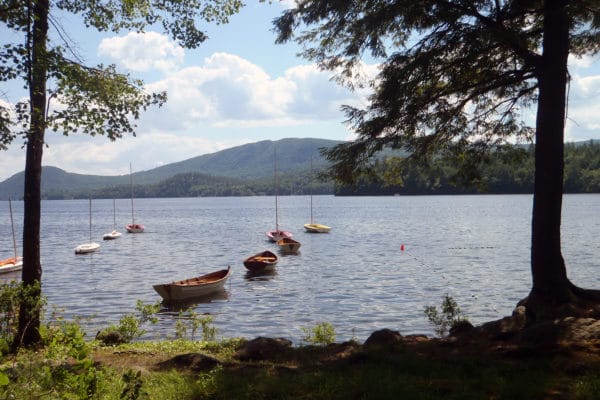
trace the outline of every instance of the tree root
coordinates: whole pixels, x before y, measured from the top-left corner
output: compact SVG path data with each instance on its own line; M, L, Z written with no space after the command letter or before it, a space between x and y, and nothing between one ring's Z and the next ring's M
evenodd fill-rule
M529 295L518 303L517 306L524 306L526 310L527 324L538 323L538 322L564 318L568 317L600 319L600 290L583 289L570 282L567 290L569 296L551 297L542 295L532 290Z

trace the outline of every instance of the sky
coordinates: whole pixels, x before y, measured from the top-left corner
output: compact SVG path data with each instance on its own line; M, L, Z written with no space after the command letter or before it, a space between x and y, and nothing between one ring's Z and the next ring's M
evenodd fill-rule
M231 17L227 25L203 25L210 38L196 50L184 49L160 31L148 31L143 34L128 32L99 34L83 26L76 15L52 15L66 31L79 55L89 65L100 63L117 65L118 69L144 81L148 91L168 91L168 103L162 107L149 109L137 123L136 137L128 136L113 142L102 136L95 137L48 132L46 136L47 146L44 151L43 165L55 166L74 173L101 175L128 174L130 162L134 171L146 170L247 143L286 138L320 138L336 140L350 140L354 137L349 127L344 124L345 116L340 109L342 105L365 106L367 90L351 91L331 81L331 73L323 71L297 55L300 49L293 43L276 45L272 22L292 1L261 2L249 0L240 13ZM600 56L579 59L571 58L569 65L572 80L570 91L566 141L600 139ZM25 168L25 155L22 140L17 139L8 150L0 153L0 182ZM0 101L9 106L24 96L19 84L9 84L0 89ZM373 77L377 70L376 61L366 62L365 72Z

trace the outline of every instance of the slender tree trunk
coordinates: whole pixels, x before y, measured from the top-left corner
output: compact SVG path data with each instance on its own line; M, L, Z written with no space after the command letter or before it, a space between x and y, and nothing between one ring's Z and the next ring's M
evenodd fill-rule
M561 250L561 216L564 168L563 154L564 150L564 135L566 96L566 90L568 77L567 62L569 47L569 23L566 11L567 0L547 0L544 4L544 16L543 51L542 60L538 68L539 86L539 93L536 126L535 161L535 179L533 204L531 262L533 283L530 299L534 308L533 312L539 317L543 317L544 309L550 310L555 307L568 302L572 299L571 285L567 277L565 265Z
M34 0L32 10L33 26L30 44L31 57L30 62L30 83L29 81L31 107L30 128L27 138L24 195L23 260L22 280L25 287L29 289L28 294L29 298L22 302L19 315L19 324L16 345L30 346L39 342L40 310L37 306L38 301L32 301L31 296L36 300L41 297L41 286L42 270L40 258L41 186L42 158L44 142L45 124L47 64L47 49L49 0Z

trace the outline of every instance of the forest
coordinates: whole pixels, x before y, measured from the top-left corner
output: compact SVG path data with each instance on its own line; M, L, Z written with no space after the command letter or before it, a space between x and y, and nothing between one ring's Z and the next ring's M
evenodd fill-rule
M364 177L355 185L336 186L335 195L422 195L445 194L527 194L533 192L534 165L534 146L511 146L493 153L488 159L484 159L470 171L477 176L460 176L456 165L441 157L428 165L409 163L400 167L404 168L400 174L395 174L397 164L403 161L392 158L383 159L376 163L374 173ZM564 193L600 193L600 143L596 141L582 142L565 144L565 170ZM468 180L472 184L465 184Z
M409 162L405 159L393 156L389 153L375 161L372 173L364 176L354 185L341 185L328 178L325 170L311 172L305 169L278 174L276 188L273 177L249 179L232 178L192 172L179 174L155 184L135 185L134 196L142 198L171 197L196 197L282 195L334 194L339 196L350 195L437 195L460 194L527 194L533 192L534 160L534 146L508 146L492 153L488 158L482 160L470 170L475 176L461 176L459 166L441 156L427 165ZM600 141L588 141L565 144L565 176L564 193L600 193ZM45 199L92 198L128 198L132 190L129 185L118 185L91 190L67 191L51 190L44 193Z

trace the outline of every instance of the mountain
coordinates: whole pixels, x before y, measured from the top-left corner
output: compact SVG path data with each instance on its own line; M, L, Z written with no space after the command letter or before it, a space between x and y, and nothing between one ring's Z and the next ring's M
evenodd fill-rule
M134 173L133 177L136 187L146 185L155 185L178 175L191 173L205 175L200 180L207 180L207 176L218 181L221 176L225 182L234 183L230 180L261 180L273 176L274 165L273 160L276 151L278 172L284 176L291 173L306 174L310 169L310 162L312 156L315 170L323 169L328 162L318 154L320 148L331 147L341 142L332 140L305 138L307 139L290 138L276 141L267 140L243 145L200 156L148 170ZM123 193L125 185L129 185L129 175L110 176L88 175L69 173L59 168L47 166L42 170L42 197L47 198L57 198L80 197L86 193L101 191L108 194L110 188L120 188L114 193ZM0 183L0 200L7 200L9 196L19 200L23 194L24 172L20 172Z

